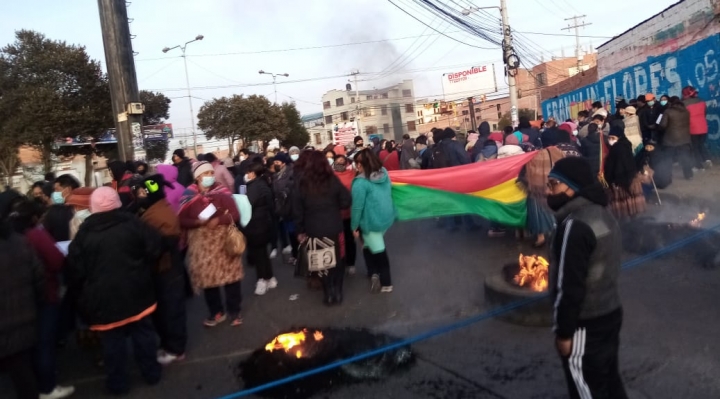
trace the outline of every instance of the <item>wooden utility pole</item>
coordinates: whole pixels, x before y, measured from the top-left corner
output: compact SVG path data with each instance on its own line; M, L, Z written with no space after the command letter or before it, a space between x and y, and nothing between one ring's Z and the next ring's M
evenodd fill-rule
M471 122L471 129L476 132L477 132L477 125L475 112L474 103L474 98L472 97L468 97L469 114Z
M591 23L578 23L578 20L587 16L586 15L574 16L570 18L564 19L567 21L572 20L574 25L567 25L569 26L560 30L567 30L574 29L575 33L576 41L576 47L575 51L577 60L578 73L582 73L584 77L584 72L581 68L583 58L582 58L580 45L579 34L579 28L591 25Z
M98 0L98 3L106 62L107 67L116 132L120 161L135 160L135 152L143 148L142 123L142 114L128 113L128 106L132 103L140 103L129 24L125 0Z

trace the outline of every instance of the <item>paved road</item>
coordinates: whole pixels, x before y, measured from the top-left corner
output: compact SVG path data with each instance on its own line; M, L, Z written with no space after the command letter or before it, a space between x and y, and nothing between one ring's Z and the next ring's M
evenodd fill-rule
M513 237L489 239L480 231L451 233L437 230L433 221L398 223L388 235L395 290L392 294L374 295L367 294L367 280L360 274L346 279L346 303L340 307L326 308L321 303L320 293L308 291L303 282L292 278L290 267L275 262L280 287L263 297L251 296L252 282L249 277L244 283L244 325L236 329L225 325L209 330L200 325L206 309L200 297L189 302L189 356L185 362L167 368L161 385L146 388L135 371L132 390L128 398L215 398L242 389L234 370L238 362L277 333L292 326L343 326L364 327L406 337L486 311L483 295L483 277L497 272L502 264L516 259L519 251L531 252L529 243L517 243ZM704 269L698 265L690 252L681 251L625 272L620 282L626 317L622 336L621 369L632 398L720 398L720 346L716 337L720 327L717 309L720 298L720 271ZM521 327L494 320L488 320L415 345L418 361L410 370L380 382L341 387L318 398L433 398L563 398L565 383L553 347L550 329ZM61 382L76 384L76 398L103 398L103 374L92 365L91 357L70 345L61 355ZM298 301L288 301L291 294L300 294ZM7 391L0 380L0 394Z

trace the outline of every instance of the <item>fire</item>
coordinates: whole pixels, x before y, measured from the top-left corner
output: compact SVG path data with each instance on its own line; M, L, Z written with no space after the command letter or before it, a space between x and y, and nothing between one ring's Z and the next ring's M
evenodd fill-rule
M532 291L541 292L547 290L548 286L548 278L549 264L547 260L538 255L526 256L520 253L519 260L520 271L514 277L514 281L518 286L530 288Z
M308 333L308 329L303 329L302 331L278 335L269 343L265 347L266 351L283 350L288 354L292 348L301 346L306 340L306 333ZM312 336L315 341L321 341L324 337L321 331L315 331ZM297 358L302 358L302 350L298 350L294 353Z
M702 221L705 219L706 215L704 212L700 212L702 213L698 213L697 217L690 222L689 224L694 227L699 227L702 225Z

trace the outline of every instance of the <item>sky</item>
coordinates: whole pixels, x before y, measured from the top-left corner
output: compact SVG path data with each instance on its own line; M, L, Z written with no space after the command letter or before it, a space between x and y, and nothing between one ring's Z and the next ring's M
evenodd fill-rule
M139 89L162 92L171 99L170 120L177 135L189 134L191 123L183 63L179 49L164 54L161 49L185 43L201 33L206 38L187 47L187 65L195 113L207 100L235 94L259 94L274 100L272 76L257 74L260 69L278 74L289 73L289 78L278 77L278 102L295 101L302 114L322 112L321 97L326 91L344 88L353 69L360 72L359 88L363 90L388 86L412 78L417 98L440 98L442 74L461 67L493 63L500 72L502 54L500 48L447 24L411 0L392 0L401 10L387 0L265 0L258 2L235 0L134 0L128 7L132 33ZM592 25L580 29L582 48L589 50L674 4L676 0L604 0L601 6L570 0L507 0L509 19L515 38L523 41L532 54L523 60L529 66L552 56L575 55L575 32L560 29L568 26L567 18L585 13L581 20ZM13 42L15 31L21 29L37 30L52 39L85 46L91 57L105 64L97 0L30 0L4 3L0 19L0 46ZM457 8L498 6L500 0L447 0L443 2ZM468 18L499 18L498 9L488 9L486 14L476 11ZM498 85L502 88L502 73L498 72ZM431 26L434 30L417 21L413 16ZM357 42L373 43L342 45Z

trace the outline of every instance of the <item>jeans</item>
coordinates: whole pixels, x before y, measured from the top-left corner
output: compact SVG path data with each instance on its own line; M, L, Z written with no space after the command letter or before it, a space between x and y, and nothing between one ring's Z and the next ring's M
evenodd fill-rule
M138 321L100 333L103 350L106 375L106 387L112 394L123 394L129 392L129 385L127 367L127 351L126 339L130 336L133 346L133 352L142 376L147 383L151 385L157 384L161 377L161 367L157 360L157 348L155 332L149 315Z
M249 263L255 266L258 280L268 280L274 277L273 271L267 248L268 241L271 238L269 233L265 232L261 233L249 233L247 236L247 254Z
M225 292L225 298L226 300L225 309L230 315L235 316L240 314L242 298L241 291L241 281L237 281L226 285L223 288ZM219 313L224 313L221 294L220 287L204 288L204 295L211 317Z
M38 399L39 393L36 376L33 370L33 350L29 349L0 359L0 373L7 373L14 387L18 399Z
M48 394L54 390L56 386L56 354L58 325L60 314L60 304L46 304L41 307L39 311L38 323L38 343L35 352L35 369L38 381L38 389L41 394Z
M357 245L354 238L353 232L351 228L351 220L346 218L343 222L344 228L345 250L345 259L347 267L351 267L355 266L356 259L357 255Z
M185 273L184 266L176 261L174 261L170 270L161 273L156 277L157 309L153 316L153 320L160 339L160 347L167 352L176 355L180 355L185 353L187 340L185 281Z
M678 160L682 167L684 176L687 180L693 178L693 170L692 172L693 164L692 153L691 146L688 144L672 147L666 147L664 151L667 151L666 157L667 156Z
M708 150L706 146L707 134L699 134L697 135L691 135L691 142L693 154L694 166L699 169L704 169L704 161L710 160L710 155Z

